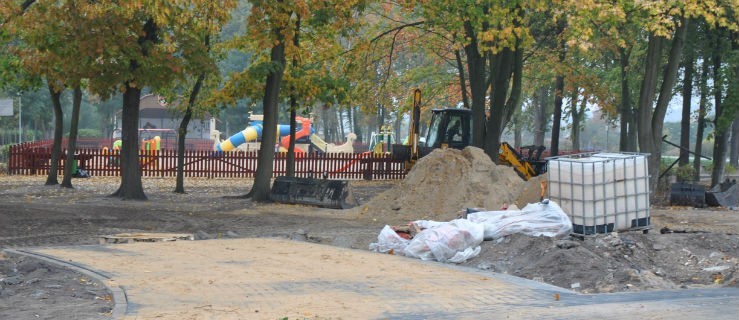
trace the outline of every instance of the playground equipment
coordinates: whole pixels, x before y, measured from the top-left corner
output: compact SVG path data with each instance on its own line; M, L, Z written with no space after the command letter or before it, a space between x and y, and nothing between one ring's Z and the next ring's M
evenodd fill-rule
M231 151L248 142L260 141L263 130L263 115L250 115L250 120L249 125L243 130L233 135L227 139L219 142L219 137L220 133L211 126L211 136L216 143L214 147L214 151ZM296 119L298 126L296 129L296 140L309 135L311 130L311 119L299 117ZM285 147L285 151L289 143L290 126L279 124L276 129L279 137L287 136L287 139L283 139L278 147ZM296 152L303 152L298 150L296 148Z
M372 132L370 140L369 151L375 153L380 153L391 152L390 146L391 146L395 143L395 139L393 130L391 125L384 125L380 127L380 133Z
M142 139L141 141L139 155L139 161L142 167L158 167L158 155L161 149L161 137L157 135L149 139ZM113 142L112 149L105 147L102 149L103 155L109 155L108 161L108 165L115 166L120 165L120 153L122 146L122 140L118 139Z
M296 117L296 126L300 126L300 129L295 131L295 137L296 141L304 137L311 135L311 129L312 122L310 119L301 117ZM291 137L289 133L289 124L288 127L288 134L286 135L280 140L279 149L280 152L287 152L290 144ZM302 153L305 151L300 148L296 146L294 151L297 153Z
M120 157L119 157L122 144L122 140L118 139L113 142L112 149L110 149L106 146L102 148L102 154L107 156L108 154L109 156L107 165L112 166L119 166L120 162Z
M246 127L243 131L238 132L227 139L220 142L215 145L215 151L231 151L248 141L255 141L261 137L262 130L263 126L263 117L250 115L250 125ZM219 138L214 141L218 142Z
M139 161L142 167L158 167L158 155L161 149L162 141L161 137L157 135L152 137L149 139L142 139L141 142L139 152ZM103 155L109 155L108 161L108 165L115 166L120 165L120 154L122 146L122 140L118 139L114 141L111 150L107 147L103 147L102 150Z
M253 143L261 140L261 135L263 131L263 115L250 115L250 119L249 126L225 140L220 140L220 131L215 129L215 121L211 122L211 138L214 142L214 151L231 151L235 149L246 151L259 149L259 145ZM347 141L339 145L325 142L323 139L314 133L315 129L310 118L296 117L296 127L295 138L297 142L307 137L310 144L302 143L296 144L295 153L303 153L310 147L324 153L354 153L353 143L357 138L356 134L352 133L346 134ZM287 152L290 141L290 125L277 124L278 143L275 151L282 152Z
M354 153L354 149L353 145L357 138L357 135L353 133L348 133L346 136L347 141L345 143L338 145L331 143L327 143L315 133L310 136L311 145L318 150L323 153Z
M141 150L140 155L143 155L140 160L143 167L148 167L146 166L154 167L158 167L158 159L157 155L161 149L161 136L155 136L148 140L143 140L141 146Z

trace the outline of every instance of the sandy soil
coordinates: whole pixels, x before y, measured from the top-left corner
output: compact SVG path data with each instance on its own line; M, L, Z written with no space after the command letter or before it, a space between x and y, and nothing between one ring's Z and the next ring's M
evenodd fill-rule
M197 238L274 237L366 250L385 224L398 225L417 219L447 220L455 217L458 210L468 207L486 207L495 209L504 204L536 201L538 197L538 180L523 184L508 167L491 167L472 152L440 155L453 159L453 165L443 166L445 159L423 158L405 181L352 181L352 188L361 205L351 210L336 210L278 204L260 204L245 200L224 199L223 196L244 194L252 181L241 179L185 179L187 195L173 194L174 178L145 178L144 184L149 200L144 202L119 200L106 197L118 187L118 178L95 177L74 180L75 189L63 189L56 186L43 186L45 176L0 176L0 249L21 247L96 244L100 236L126 232L161 232L194 233ZM631 232L563 239L535 238L517 235L483 243L481 255L462 264L468 267L515 275L587 293L648 290L676 288L738 286L737 271L739 267L739 215L736 211L665 207L651 209L652 228L649 233ZM85 319L107 318L111 305L108 295L93 281L70 271L14 257L0 257L0 318ZM658 231L665 226L673 232L662 234Z

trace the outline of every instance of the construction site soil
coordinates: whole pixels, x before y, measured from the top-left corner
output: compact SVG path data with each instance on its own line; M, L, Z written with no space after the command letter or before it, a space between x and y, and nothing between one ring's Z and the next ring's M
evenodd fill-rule
M419 161L404 181L351 181L351 187L360 205L354 209L339 210L270 203L256 203L246 199L223 198L246 193L253 181L245 179L185 179L186 194L174 194L174 178L143 178L148 201L123 201L108 196L121 184L117 177L95 177L73 180L74 190L46 185L44 176L0 176L0 249L45 246L98 244L101 236L122 233L159 232L195 234L196 239L240 237L276 237L365 250L376 238L384 225L403 225L418 219L445 221L456 218L461 210L470 207L496 209L514 204L520 207L540 199L540 179L524 182L507 166L496 166L480 149L468 148L464 150L437 150ZM721 208L707 209L653 206L650 211L652 228L648 233L632 231L559 239L513 235L493 241L483 241L480 255L461 264L466 267L514 275L586 293L617 292L685 288L739 287L739 212ZM81 274L30 258L0 255L0 319L40 318L45 319L102 319L108 317L112 306L110 295L101 284Z

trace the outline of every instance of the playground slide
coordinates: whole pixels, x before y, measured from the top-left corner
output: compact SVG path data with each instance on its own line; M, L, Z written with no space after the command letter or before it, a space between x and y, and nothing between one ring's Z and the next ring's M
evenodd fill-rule
M242 144L248 141L255 141L261 136L262 130L262 122L256 123L247 127L242 131L235 134L223 141L216 147L216 151L230 151Z
M312 123L311 123L310 119L305 118L301 117L296 117L296 122L300 127L295 134L295 139L297 140L311 134L311 127ZM290 135L288 134L281 139L280 144L280 151L284 151L286 152L289 147L290 139ZM304 151L296 147L295 150L296 153L303 153ZM289 131L289 124L288 126L288 133Z
M326 151L327 143L321 138L317 135L315 134L310 135L310 140L312 145L323 153L327 152Z
M252 121L249 126L244 129L244 130L233 135L216 146L216 151L231 151L240 145L246 142L256 141L260 139L263 129L263 125L262 121ZM279 136L289 136L290 129L290 125L278 125L276 129ZM310 131L310 119L305 119L308 124L308 130ZM303 130L301 127L299 130Z
M355 133L350 133L346 135L347 141L342 144L338 145L331 143L326 143L323 139L313 133L310 137L311 145L315 148L319 150L324 153L354 153L354 149L353 144L357 137Z

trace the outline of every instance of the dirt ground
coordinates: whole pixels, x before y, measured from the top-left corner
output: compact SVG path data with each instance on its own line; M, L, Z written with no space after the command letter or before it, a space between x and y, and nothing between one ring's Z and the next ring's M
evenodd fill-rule
M63 189L56 186L44 186L45 176L0 176L0 249L42 246L97 244L100 236L128 232L160 232L193 233L197 239L238 237L275 237L366 250L385 224L399 225L415 219L452 219L457 211L466 207L485 207L497 209L500 204L517 203L538 197L536 181L521 185L507 173L510 168L485 169L488 164L476 163L476 155L455 153L443 156L453 157L458 165L448 172L432 157L419 167L429 171L422 175L416 169L403 181L355 181L350 184L361 206L348 210L337 210L279 204L261 204L242 199L226 199L222 197L243 194L249 189L251 181L243 179L185 179L187 194L173 194L174 178L144 178L144 185L149 201L123 201L106 197L120 185L118 178L96 177L72 180L76 189ZM683 288L739 286L739 212L722 209L697 209L682 207L654 207L650 210L652 229L648 232L627 232L561 239L539 238L515 235L483 243L480 255L461 264L468 267L519 276L586 293L633 291ZM79 274L31 259L0 256L0 319L30 318L53 319L102 319L108 317L112 305L109 295L100 284ZM457 177L442 187L444 175ZM485 189L494 184L496 189Z

